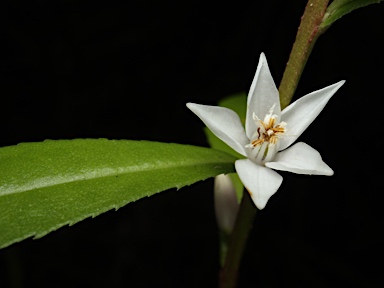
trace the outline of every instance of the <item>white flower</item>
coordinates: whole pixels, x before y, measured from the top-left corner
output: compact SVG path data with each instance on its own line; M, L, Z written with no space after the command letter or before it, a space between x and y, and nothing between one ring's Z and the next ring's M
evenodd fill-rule
M291 172L300 174L333 175L333 170L323 162L321 156L318 151L303 142L299 142L288 148L302 133L320 113L328 101L339 88L344 84L344 80L306 95L297 100L281 112L279 94L272 77L264 53L260 57L259 64L248 95L245 131L237 114L228 108L187 103L187 107L198 116L215 135L237 152L248 158L235 161L236 171L255 204L259 209L263 209L269 199L278 189L282 182L282 177L272 169Z

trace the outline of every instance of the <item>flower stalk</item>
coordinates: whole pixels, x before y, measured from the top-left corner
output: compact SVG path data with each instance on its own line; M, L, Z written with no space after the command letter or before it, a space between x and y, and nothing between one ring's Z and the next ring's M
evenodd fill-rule
M226 255L225 263L220 272L219 282L220 288L231 288L236 287L239 265L240 267L241 258L245 248L249 233L252 229L253 221L257 212L257 209L254 205L247 191L245 191L240 204L240 208L235 224L233 232L231 234L229 241L229 247L228 251Z
M307 4L299 26L295 41L293 45L279 88L281 108L282 110L289 105L294 94L306 63L316 41L323 31L320 27L323 18L326 11L329 0L309 0Z

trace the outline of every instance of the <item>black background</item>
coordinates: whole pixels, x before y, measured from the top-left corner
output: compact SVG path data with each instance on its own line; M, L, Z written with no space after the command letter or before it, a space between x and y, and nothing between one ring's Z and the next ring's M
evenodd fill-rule
M282 76L306 1L238 1L229 3L200 1L149 1L3 1L0 5L0 71L1 111L0 116L1 146L47 139L97 138L122 139L140 139L207 146L200 120L185 107L186 101L214 105L220 99L231 94L248 90L261 52L265 53L277 86ZM323 159L336 171L334 176L304 176L285 173L282 187L257 216L242 263L239 278L240 287L384 287L382 271L383 247L382 185L381 152L384 45L384 4L376 4L358 10L337 21L317 42L299 84L295 98L343 79L348 80L330 101L322 113L299 139L321 152ZM0 251L0 287L216 287L218 268L218 237L213 208L212 179L178 190L173 189L68 227L64 227L38 240L25 240Z

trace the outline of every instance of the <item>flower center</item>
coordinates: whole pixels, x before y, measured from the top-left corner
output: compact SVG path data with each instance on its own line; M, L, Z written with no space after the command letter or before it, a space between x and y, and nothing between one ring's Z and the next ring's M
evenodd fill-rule
M276 104L274 104L267 115L265 116L264 120L259 119L254 113L253 118L256 124L256 130L252 137L250 144L246 145L247 150L248 158L258 164L263 165L267 162L271 161L277 153L278 143L278 139L284 135L286 131L286 127L287 123L283 122L277 123L278 116L272 113Z

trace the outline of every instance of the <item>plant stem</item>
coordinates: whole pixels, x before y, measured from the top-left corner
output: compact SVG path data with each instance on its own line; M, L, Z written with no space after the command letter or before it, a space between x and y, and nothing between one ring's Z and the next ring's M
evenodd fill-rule
M317 39L322 32L319 26L324 16L329 0L309 0L307 4L299 26L295 41L292 48L279 88L281 108L282 110L289 105L296 89L300 78L310 54Z
M282 109L289 105L298 84L299 80L308 58L318 37L323 32L319 28L328 4L329 0L309 0L305 8L301 21L282 80L279 87L280 99ZM230 237L228 250L224 265L220 273L219 283L221 288L233 288L237 286L237 278L241 260L252 225L257 211L249 195L245 192L240 205L239 213L237 217L234 229Z
M229 241L229 248L226 256L225 263L220 273L220 288L229 288L236 287L238 271L240 265L241 257L245 248L249 233L251 231L254 218L256 214L257 210L252 201L247 191L245 190L240 206L238 215L235 224L233 232L231 234Z

